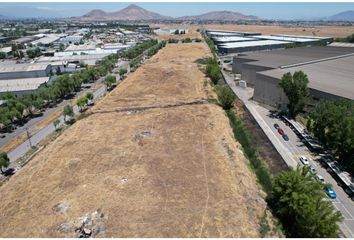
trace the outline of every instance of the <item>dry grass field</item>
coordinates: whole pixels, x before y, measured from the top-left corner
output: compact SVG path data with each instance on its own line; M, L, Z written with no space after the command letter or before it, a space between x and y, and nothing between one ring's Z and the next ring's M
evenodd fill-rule
M73 237L78 236L74 229L85 223L85 227L92 230L92 235L98 237L259 237L259 221L266 206L253 173L250 170L239 146L235 141L226 116L221 108L206 101L213 93L194 60L210 54L204 42L192 44L169 44L136 71L128 76L118 87L91 109L92 114L74 124L0 188L0 237Z
M324 26L302 27L294 27L280 26L248 25L223 24L208 24L202 26L206 29L225 30L239 31L256 32L260 32L264 35L275 34L304 35L311 36L318 36L341 37L345 37L354 33L354 26ZM188 28L191 34L198 34L197 30L199 26L195 25L189 25L163 24L152 24L152 26L158 26L162 28Z
M207 25L203 26L207 29L228 30L239 31L260 32L264 35L275 34L303 35L306 36L319 36L340 37L345 37L354 33L354 26L325 26L303 27L297 27L275 26L251 25L238 25L232 24L218 25L215 24L211 25Z

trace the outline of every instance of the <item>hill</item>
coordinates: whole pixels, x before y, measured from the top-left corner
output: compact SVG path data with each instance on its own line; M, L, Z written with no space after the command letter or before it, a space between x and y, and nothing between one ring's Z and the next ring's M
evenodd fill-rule
M77 18L80 20L157 20L170 19L171 17L161 15L157 13L149 11L134 4L133 4L119 11L108 13L101 10L93 10L86 14L81 17Z
M354 21L354 10L350 11L347 11L339 13L329 17L328 20L335 21Z
M237 12L227 11L213 11L215 12L210 12L203 14L199 15L187 16L180 17L177 19L184 20L214 20L227 21L246 20L256 20L260 19L256 16L250 15L245 15Z
M0 187L0 230L0 237L78 237L75 229L85 223L85 227L92 231L92 237L259 237L259 223L266 207L254 175L250 169L238 143L235 141L229 121L221 107L206 100L216 97L196 60L211 55L207 45L203 43L191 43L189 44L169 44L125 79L118 87L108 94L90 110L91 114L77 122L39 153L23 168L8 181Z

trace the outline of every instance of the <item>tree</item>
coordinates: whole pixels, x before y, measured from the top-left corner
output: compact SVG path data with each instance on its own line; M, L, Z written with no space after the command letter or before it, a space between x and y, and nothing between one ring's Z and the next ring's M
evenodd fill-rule
M2 174L3 172L3 168L7 168L9 166L10 162L10 161L6 153L4 152L0 152L0 170Z
M345 166L346 166L348 171L354 174L354 161L353 163L354 155L354 102L347 100L321 100L316 105L309 113L309 119L307 123L307 127L327 149L331 150L334 156Z
M76 103L78 105L80 112L82 111L84 107L88 104L88 99L85 95L84 97L79 98Z
M66 105L64 108L63 113L64 117L64 121L66 121L66 116L69 116L70 118L74 116L73 108L69 105Z
M293 75L289 72L283 75L282 79L279 83L279 85L283 90L287 97L289 101L288 107L291 117L295 118L297 114L301 112L303 110L307 103L309 98L308 79L306 74L302 71L298 71L293 74Z
M19 58L23 58L24 56L24 55L23 51L19 51L21 50L13 52L13 56Z
M58 125L59 127L60 121L61 120L57 119L53 121L53 124L56 130L57 130Z
M336 211L330 201L325 200L325 194L323 188L329 184L323 184L316 180L308 167L298 167L296 170L292 169L284 171L274 178L273 189L269 199L270 205L279 219L281 220L284 228L288 237L338 237L339 228L338 224L343 218L340 212Z
M119 75L122 77L123 76L127 73L127 69L125 68L121 68L119 71Z
M116 77L112 75L110 75L106 77L105 82L106 85L108 89L112 89L112 88L116 83Z
M0 52L0 59L5 59L6 57L6 53L2 52Z
M217 95L220 103L222 107L226 110L232 108L235 98L235 96L231 89L226 85L224 85L218 89L217 90Z

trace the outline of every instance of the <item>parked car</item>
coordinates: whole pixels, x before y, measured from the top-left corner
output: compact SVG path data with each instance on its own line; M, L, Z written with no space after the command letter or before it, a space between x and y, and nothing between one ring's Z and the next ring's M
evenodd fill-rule
M316 173L316 169L311 165L309 167L311 172L315 174Z
M321 175L317 175L316 177L318 181L322 183L326 183L324 179Z
M307 166L308 164L309 166L309 161L308 160L305 156L302 156L299 158L302 163Z
M284 135L285 134L283 130L284 129L278 128L278 132L280 135Z
M324 189L328 197L332 198L333 199L337 198L336 197L336 194L332 187L325 187Z
M4 134L0 134L0 138L5 138L7 136Z
M278 124L274 124L274 128L277 129L281 128L280 127Z
M286 134L282 135L282 136L285 141L289 141L289 139L287 135Z

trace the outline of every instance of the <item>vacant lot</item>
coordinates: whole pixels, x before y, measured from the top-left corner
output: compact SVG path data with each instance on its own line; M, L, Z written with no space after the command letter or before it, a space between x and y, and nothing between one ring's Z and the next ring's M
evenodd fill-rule
M259 220L265 207L255 177L250 171L238 144L234 140L227 118L221 108L204 100L213 94L194 61L209 54L207 47L202 42L194 44L173 44L169 45L131 75L117 88L92 109L93 114L76 123L40 153L24 168L0 188L0 221L1 237L71 237L78 236L74 229L85 222L87 228L93 230L93 236L104 237L259 237Z
M225 30L242 31L255 32L259 32L265 35L270 34L281 34L298 35L319 36L340 37L344 37L350 35L354 33L354 26L325 26L303 27L297 27L275 26L249 25L238 25L232 24L218 25L215 24L211 25L206 25L205 27L206 29Z

